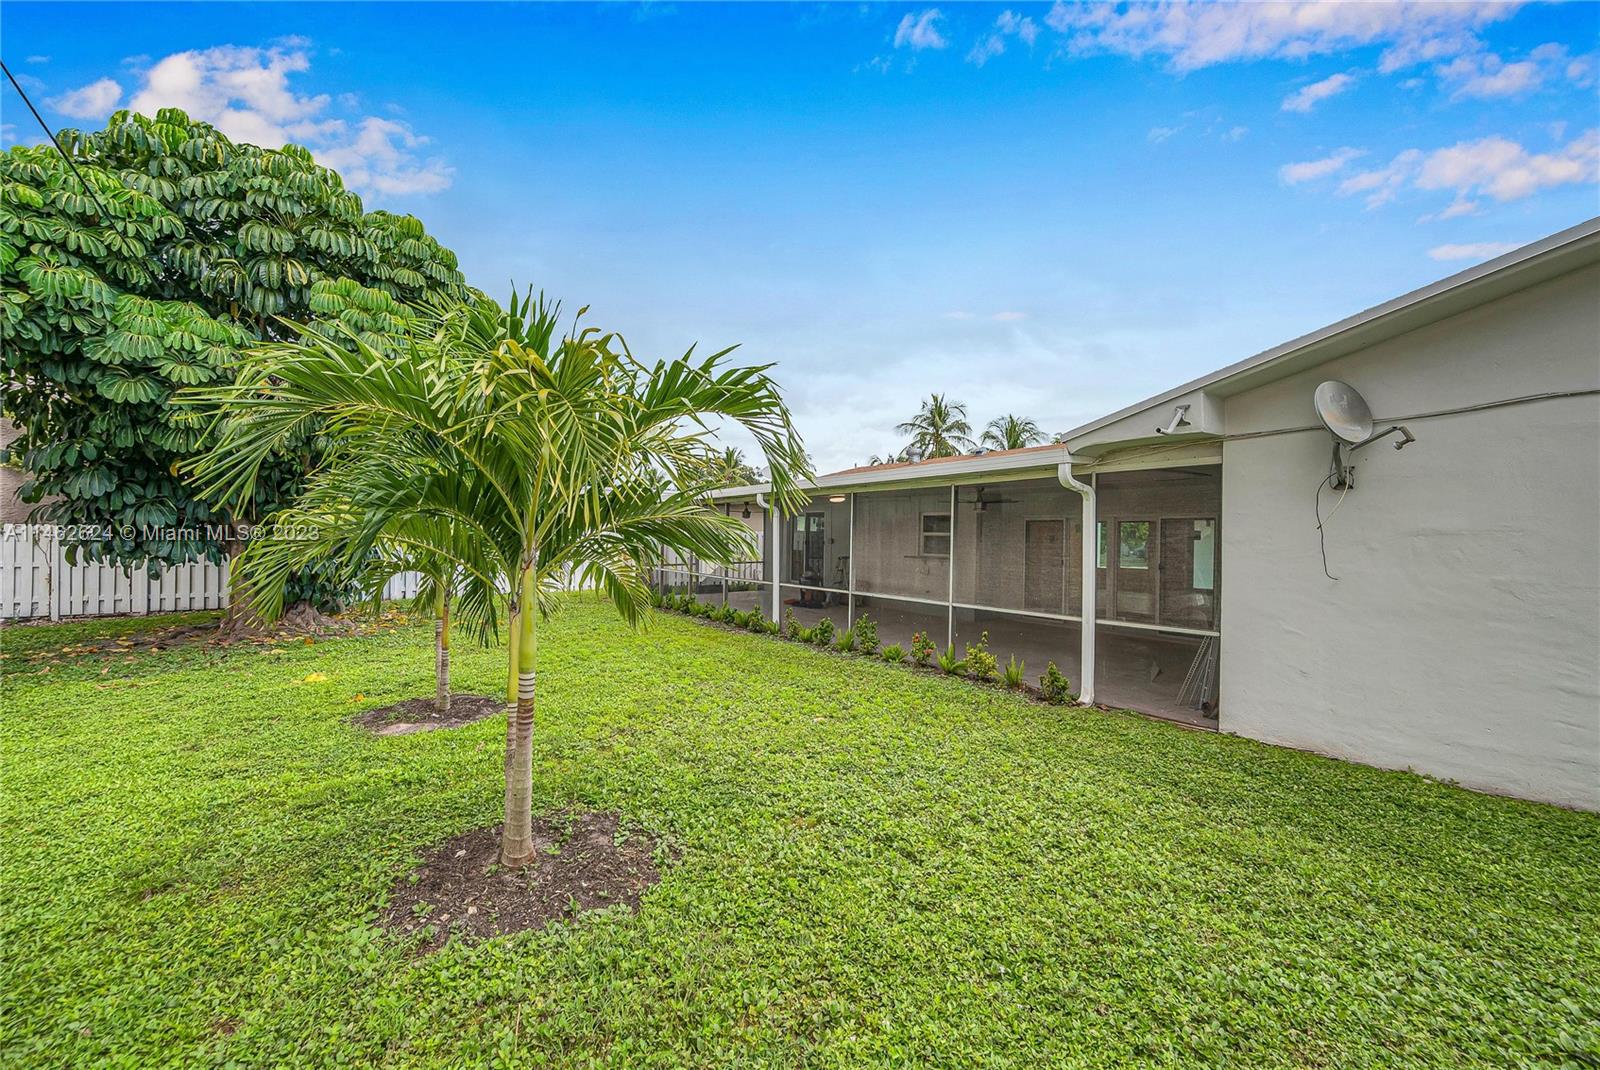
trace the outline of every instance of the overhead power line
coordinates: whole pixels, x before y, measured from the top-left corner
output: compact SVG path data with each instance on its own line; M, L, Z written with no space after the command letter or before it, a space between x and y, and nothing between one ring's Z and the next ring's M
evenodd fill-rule
M109 223L113 217L99 197L95 189L87 183L73 160L65 151L55 134L42 117L7 65L0 61L0 67L33 116L86 191L99 208L105 221Z

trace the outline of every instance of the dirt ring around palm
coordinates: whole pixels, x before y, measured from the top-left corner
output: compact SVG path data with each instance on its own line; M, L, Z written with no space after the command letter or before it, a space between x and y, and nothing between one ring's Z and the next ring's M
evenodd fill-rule
M500 826L475 829L453 837L427 851L420 864L396 881L380 920L383 928L403 937L419 939L419 952L433 952L453 938L471 943L523 931L544 929L551 921L574 918L591 911L619 907L637 911L645 891L660 881L655 836L623 825L617 813L567 810L534 819L534 861L513 870L500 866Z
M439 711L434 698L416 698L363 712L351 718L351 723L382 737L460 727L491 717L506 710L506 700L502 697L465 694L453 694L448 711Z

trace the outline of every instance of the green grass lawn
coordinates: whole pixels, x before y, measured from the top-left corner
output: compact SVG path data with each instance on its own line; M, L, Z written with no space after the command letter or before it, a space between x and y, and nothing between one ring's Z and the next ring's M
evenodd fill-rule
M422 626L304 646L53 655L59 648L141 625L107 622L6 630L0 902L0 1062L7 1066L304 1065L735 1067L1222 1065L1253 1066L1559 1065L1595 1052L1600 1011L1600 819L1127 716L1056 708L963 683L663 616L638 636L586 599L544 630L535 762L536 806L611 808L660 835L677 855L636 916L614 910L544 930L418 957L374 925L389 887L431 843L499 819L504 718L444 732L376 739L346 724L354 712L431 691L431 630ZM454 675L461 690L501 691L503 655L458 645Z

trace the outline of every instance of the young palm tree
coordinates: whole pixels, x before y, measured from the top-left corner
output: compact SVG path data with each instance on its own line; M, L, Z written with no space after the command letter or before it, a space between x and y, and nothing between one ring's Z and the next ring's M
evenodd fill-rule
M1042 443L1046 437L1035 421L1014 415L1005 415L990 421L982 435L981 444L990 448L1003 450L1018 449Z
M447 556L460 568L471 596L458 599L463 613L487 629L495 588L508 589L509 685L515 692L515 712L509 719L502 863L517 867L532 860L532 751L539 618L555 606L554 577L568 573L596 587L630 623L640 622L649 604L649 577L664 548L712 562L732 561L754 554L752 534L742 521L703 508L713 484L703 420L735 420L752 435L768 463L774 506L792 512L804 501L797 482L809 474L802 445L767 367L731 367L722 353L644 364L616 336L588 328L556 337L558 306L513 298L508 309L480 298L431 308L412 325L405 345L387 357L336 326L301 328L299 340L266 345L247 354L234 385L195 391L194 403L222 406L216 448L195 468L208 494L229 501L246 495L278 442L307 424L318 424L333 446L330 462L310 479L295 519L336 516L328 537L313 523L300 528L301 538L328 538L351 563L386 543ZM247 553L242 578L265 611L282 605L273 570L251 564ZM288 541L291 526L273 522L264 534L265 545Z
M910 446L921 452L923 457L947 457L969 451L974 445L970 437L972 430L967 420L967 411L965 405L949 402L944 395L934 393L924 402L918 415L896 427L898 433L912 435Z

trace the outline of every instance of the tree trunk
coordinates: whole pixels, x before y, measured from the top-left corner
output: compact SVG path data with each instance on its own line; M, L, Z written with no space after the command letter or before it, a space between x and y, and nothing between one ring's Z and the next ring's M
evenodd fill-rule
M532 764L531 741L534 719L535 672L536 663L534 578L532 568L528 565L521 576L521 609L518 632L516 668L516 701L512 729L513 751L506 781L505 802L505 819L502 836L501 863L508 867L521 867L534 859L532 835Z
M299 633L320 633L340 630L341 626L337 620L321 612L311 602L303 600L284 606L282 616L271 624L261 619L247 593L232 578L236 575L238 558L245 548L243 543L229 543L229 603L218 626L218 635L221 640L248 639L280 632Z
M520 616L519 605L514 595L508 614L509 646L509 658L506 707L507 729L505 751L505 779L509 784L515 759L516 717L520 639Z
M449 604L448 591L441 587L437 602L436 637L436 709L442 713L448 713L451 703L449 676Z

